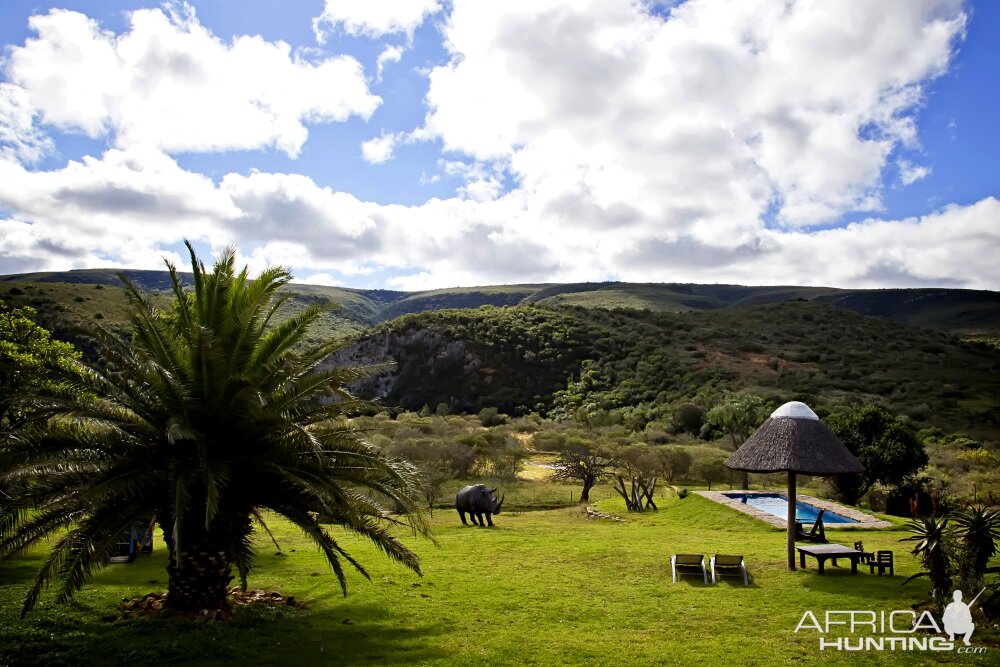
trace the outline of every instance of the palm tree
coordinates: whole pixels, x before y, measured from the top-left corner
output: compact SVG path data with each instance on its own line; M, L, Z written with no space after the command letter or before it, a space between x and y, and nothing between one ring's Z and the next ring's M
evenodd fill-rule
M330 366L326 360L339 344L334 341L300 351L304 335L322 311L311 307L279 322L276 314L286 298L276 292L292 278L283 268L270 268L254 279L234 271L235 249L227 250L208 273L189 243L194 290L186 290L174 266L167 262L173 286L172 308L165 312L122 275L130 303L132 342L106 332L100 335L108 371L82 367L64 377L61 389L35 400L47 420L0 448L0 476L20 485L14 504L0 509L0 558L19 554L50 535L56 540L25 601L22 614L28 613L49 581L61 579L59 601L68 599L94 571L108 562L110 547L134 524L155 515L169 550L167 609L186 612L225 609L234 565L244 586L253 562L252 535L268 511L289 519L320 547L347 595L342 559L369 576L317 520L338 524L371 540L382 552L419 573L419 558L390 532L394 524L405 524L426 537L428 528L419 506L420 480L414 466L385 456L354 431L345 417L360 404L345 389L351 382L381 368Z

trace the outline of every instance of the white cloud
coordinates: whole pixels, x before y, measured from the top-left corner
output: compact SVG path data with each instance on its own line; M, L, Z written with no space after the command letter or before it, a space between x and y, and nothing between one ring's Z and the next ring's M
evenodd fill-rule
M342 286L344 285L343 281L336 279L328 273L316 273L304 277L297 282L308 284L331 286Z
M394 45L387 45L379 55L377 59L377 80L381 80L385 67L391 63L395 63L400 61L405 50L404 46Z
M438 12L442 8L438 0L326 0L324 9L321 15L313 20L313 29L320 44L324 42L330 31L339 28L348 34L375 37L396 33L405 33L409 36L429 16Z
M792 227L826 222L848 211L879 210L882 172L893 147L916 145L914 114L926 82L945 71L966 22L959 0L864 2L687 1L673 9L668 20L646 13L642 4L623 0L512 0L501 4L456 0L443 32L453 61L431 71L425 127L413 136L439 137L446 149L482 160L507 160L523 187L549 204L584 199L604 210L625 206L636 210L630 225L643 225L646 235L713 230L718 236L755 232L767 207L776 202L779 222Z
M313 282L386 270L398 275L385 284L409 289L479 284L613 279L871 287L933 284L992 289L999 288L1000 204L994 197L904 220L878 219L888 161L896 160L901 182L926 176L930 168L895 158L898 148L919 148L915 119L926 83L945 70L966 24L959 0L770 3L687 0L665 21L627 0L511 0L507 4L455 0L443 34L453 60L430 71L425 124L411 133L386 133L362 143L362 156L371 163L389 160L400 141L440 140L445 153L428 184L443 175L462 179L455 196L413 206L381 205L320 185L304 174L230 173L217 180L180 168L171 152L275 145L294 154L305 140L307 123L330 118L315 110L327 62L345 64L357 94L344 113L366 116L379 101L368 92L359 64L346 58L311 65L295 58L286 46L243 37L224 45L189 18L147 9L133 14L131 31L115 38L78 14L57 11L37 19L39 38L12 52L0 97L0 133L11 127L0 161L0 206L11 218L0 221L0 272L110 265L158 267L161 250L189 237L217 250L234 241L254 269L280 262ZM31 170L21 161L51 147L34 129L39 119L53 126L114 138L114 149L55 169ZM293 91L273 109L252 94L257 76ZM839 229L809 230L848 211L873 211L873 218ZM336 20L345 31L395 30L392 23ZM207 84L232 86L217 113ZM176 111L166 93L185 96L194 110ZM205 72L190 63L194 53L222 71ZM260 59L232 60L237 52L259 54ZM97 62L108 67L105 80L96 80Z
M383 132L380 136L364 141L361 145L361 150L363 159L370 164L380 164L392 159L394 151L396 146L403 137L403 133L387 133Z
M0 156L13 157L28 162L35 162L45 155L54 151L54 145L50 139L34 125L35 112L29 103L27 93L23 88L8 83L0 82Z
M761 228L734 238L702 232L702 225L652 236L634 233L629 221L642 213L616 202L603 207L588 200L563 205L560 213L578 222L572 235L552 223L552 208L522 190L479 201L469 198L433 199L419 206L379 205L321 186L302 175L265 173L227 174L219 183L183 169L161 152L138 149L108 151L101 159L89 158L52 171L29 171L13 160L0 160L0 204L12 217L0 222L0 273L113 265L158 268L163 251L188 237L217 250L236 242L254 270L274 263L296 268L297 275L359 275L386 268L403 274L388 284L410 289L478 284L594 280L729 282L752 284L807 284L852 287L935 284L990 289L1000 288L1000 266L993 259L1000 251L1000 200L990 197L969 206L950 206L932 214L904 220L867 220L844 228L812 232Z
M899 175L901 183L907 186L926 177L932 172L932 168L928 166L914 164L905 159L901 159L896 162L899 169Z
M340 56L313 63L300 59L284 42L269 42L258 36L241 36L226 44L199 23L190 8L184 13L147 8L130 13L130 29L119 36L102 30L95 21L77 12L58 10L31 17L28 24L38 36L12 48L5 68L8 79L18 87L45 124L95 137L112 135L116 146L148 145L173 153L267 148L272 146L295 157L308 137L308 123L341 122L352 116L369 117L382 101L369 91L361 65L352 57Z

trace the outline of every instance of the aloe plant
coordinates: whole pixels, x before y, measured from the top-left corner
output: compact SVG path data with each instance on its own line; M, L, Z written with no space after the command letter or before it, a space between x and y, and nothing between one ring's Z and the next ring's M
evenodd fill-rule
M958 534L959 542L963 549L960 570L963 586L971 588L979 585L985 572L998 570L998 568L988 568L988 562L997 553L1000 540L1000 511L981 505L973 505L951 513L952 520L959 527Z
M952 583L945 543L949 535L948 518L924 517L910 520L905 526L911 535L900 540L918 542L910 551L921 559L924 570L906 579L904 585L917 578L927 576L931 582L931 598L936 602L940 602L946 593L951 590Z

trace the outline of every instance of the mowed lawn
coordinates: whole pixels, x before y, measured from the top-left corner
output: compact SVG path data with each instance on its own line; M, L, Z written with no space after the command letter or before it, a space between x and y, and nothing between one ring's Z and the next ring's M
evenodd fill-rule
M816 632L793 633L805 610L813 610L820 619L826 610L905 610L925 596L927 580L900 585L918 566L900 529L873 531L830 531L832 539L848 545L861 538L868 549L888 548L896 552L897 576L851 575L848 566L817 576L813 560L805 572L786 572L784 533L695 495L662 500L660 511L626 516L626 523L589 519L578 508L506 514L497 517L497 529L462 527L454 511L436 510L433 520L436 542L412 539L423 560L423 578L388 561L363 542L338 530L336 535L371 570L372 582L352 574L346 599L317 551L280 519L271 522L284 556L264 537L251 587L282 591L306 602L307 609L256 608L227 623L206 624L160 620L114 621L119 601L165 587L163 542L152 557L106 569L68 605L55 605L48 599L23 622L18 615L25 590L41 562L42 552L0 565L0 664L252 664L611 665L927 664L931 663L996 664L999 649L994 646L984 655L820 652ZM672 585L668 556L674 552L744 553L752 576L750 588L733 579L714 586L692 576ZM621 501L601 500L600 509L625 516Z

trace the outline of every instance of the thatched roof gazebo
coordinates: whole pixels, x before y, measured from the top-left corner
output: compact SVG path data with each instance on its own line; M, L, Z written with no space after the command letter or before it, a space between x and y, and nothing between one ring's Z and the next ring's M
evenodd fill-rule
M788 471L788 501L787 528L788 568L795 571L796 473L823 476L861 473L865 468L859 461L806 404L799 402L789 402L780 407L726 460L725 465L733 470L764 473Z

